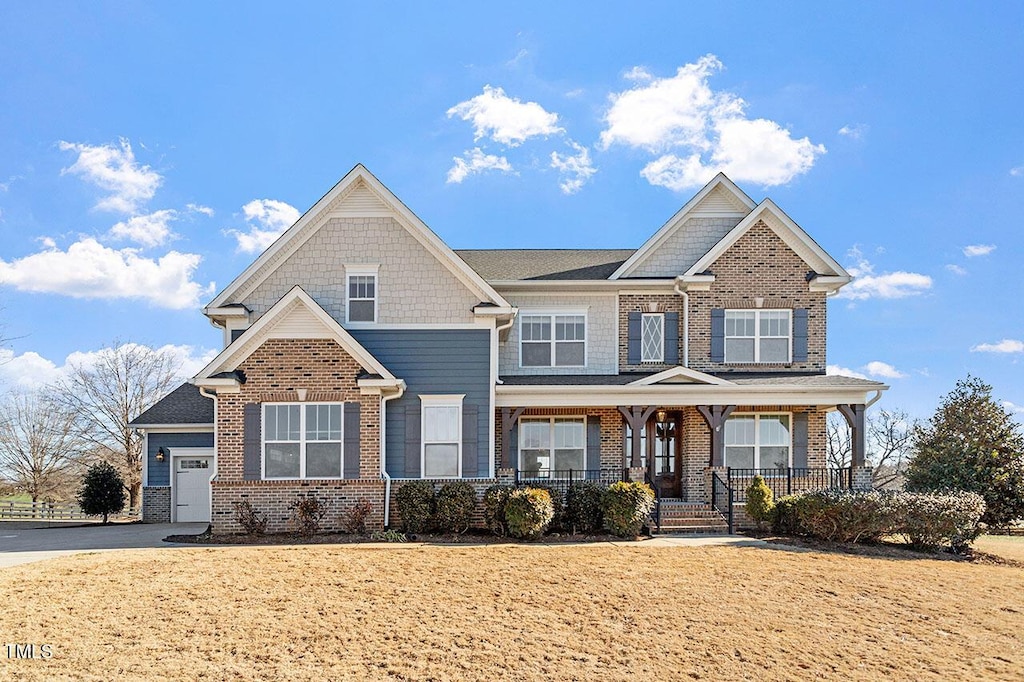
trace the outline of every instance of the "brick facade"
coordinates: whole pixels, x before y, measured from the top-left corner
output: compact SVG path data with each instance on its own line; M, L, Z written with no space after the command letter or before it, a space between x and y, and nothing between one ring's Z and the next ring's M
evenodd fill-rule
M148 486L142 488L142 503L141 520L146 523L171 523L171 490L169 486Z
M684 311L683 298L673 293L671 294L623 294L619 295L618 328L619 332L618 337L619 348L618 359L621 372L658 372L676 366L663 363L644 363L632 365L628 363L628 327L629 313L633 312L652 313L662 313L673 312L678 313L678 356L681 360L684 356Z

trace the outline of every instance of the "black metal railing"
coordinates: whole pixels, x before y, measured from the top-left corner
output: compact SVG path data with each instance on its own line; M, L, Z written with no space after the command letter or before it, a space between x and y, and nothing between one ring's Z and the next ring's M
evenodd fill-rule
M655 485L651 477L649 469L645 469L645 483L653 490L655 498L654 503L654 507L652 513L652 520L655 526L655 531L660 531L661 509L661 496L659 486Z
M852 469L848 467L839 469L821 468L782 468L762 469L726 468L726 481L734 496L734 502L741 503L746 501L746 490L755 476L761 476L771 490L775 498L800 492L830 489L852 489Z
M542 486L558 492L564 497L569 488L572 484L584 481L588 481L604 485L609 485L621 479L616 471L599 469L587 470L543 470L516 471L515 486Z
M727 475L724 479L719 471L712 472L711 506L716 510L726 519L729 533L733 534L734 523L733 510L735 499L734 492L734 488L728 478L728 469Z

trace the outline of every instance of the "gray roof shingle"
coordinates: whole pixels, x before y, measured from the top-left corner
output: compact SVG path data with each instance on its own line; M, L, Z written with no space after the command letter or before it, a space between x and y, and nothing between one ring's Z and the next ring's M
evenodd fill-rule
M486 281L517 280L592 280L606 279L626 260L634 253L633 249L466 249L454 251Z
M134 426L144 426L156 424L212 424L214 420L214 407L213 400L200 395L198 387L189 383L184 383L133 420L130 424Z
M769 386L773 385L819 387L845 387L864 388L869 390L883 387L882 383L858 378L830 375L786 374L782 375L752 374L732 375L728 372L715 375L738 385L755 386ZM511 375L500 377L504 385L566 385L618 386L626 385L651 375L653 373L624 373L616 375Z

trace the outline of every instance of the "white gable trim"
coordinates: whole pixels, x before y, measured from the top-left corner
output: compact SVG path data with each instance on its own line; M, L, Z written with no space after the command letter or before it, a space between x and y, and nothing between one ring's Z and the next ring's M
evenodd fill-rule
M717 213L704 213L697 210L702 200L719 187L731 193L747 210L729 214L731 216L740 217L756 207L756 203L728 178L720 172L674 215L649 239L608 278L612 280L627 277L649 256L659 248L666 239L676 232L688 217L697 214L707 216L723 214Z
M820 274L844 279L835 289L850 281L850 275L796 223L770 199L765 199L707 253L703 256L686 272L684 276L694 276L707 270L714 262L743 236L753 225L762 220L799 256Z
M212 384L219 380L210 378L215 374L235 369L268 339L279 338L300 338L291 330L281 328L280 322L286 319L292 311L301 310L311 316L323 326L319 332L303 333L301 338L327 338L335 341L368 372L380 375L384 380L397 381L396 377L351 336L347 331L304 291L299 286L295 286L234 342L226 348L195 376L192 381L196 384ZM220 381L233 381L228 378Z
M628 384L634 386L646 386L664 383L692 383L710 385L733 386L733 382L682 366L671 368L647 377L634 381ZM689 380L684 382L677 381L680 379Z
M500 306L509 306L508 302L473 270L368 170L362 164L358 164L311 208L307 211L248 267L208 304L206 311L223 306L247 295L265 281L272 269L258 276L261 269L269 263L281 263L293 254L332 215L353 215L347 211L328 211L330 206L362 183L388 210L387 215L393 217L466 286L483 300L492 302ZM372 210L372 215L380 215L380 210Z

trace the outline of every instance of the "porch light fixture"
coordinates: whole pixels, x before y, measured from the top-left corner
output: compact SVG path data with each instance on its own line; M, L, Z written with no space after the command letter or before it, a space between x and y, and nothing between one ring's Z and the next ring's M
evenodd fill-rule
M664 422L667 418L667 411L664 409L659 409L656 413L656 417L659 422Z
M165 460L166 453L162 447L159 447L156 456L156 461L161 462Z

